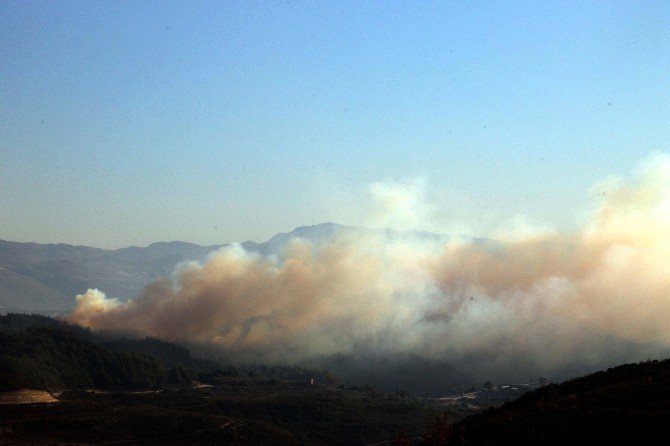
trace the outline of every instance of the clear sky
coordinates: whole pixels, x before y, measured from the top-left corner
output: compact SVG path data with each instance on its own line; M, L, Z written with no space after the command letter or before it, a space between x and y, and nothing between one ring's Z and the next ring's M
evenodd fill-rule
M208 244L250 239L262 241L277 232L325 221L366 224L371 182L410 182L420 177L445 229L459 227L481 236L523 215L532 223L570 227L588 201L589 187L610 174L625 174L651 151L670 151L670 2L561 1L469 2L219 2L67 2L0 1L0 238L19 241L60 242L107 247L143 245L162 240L182 240Z

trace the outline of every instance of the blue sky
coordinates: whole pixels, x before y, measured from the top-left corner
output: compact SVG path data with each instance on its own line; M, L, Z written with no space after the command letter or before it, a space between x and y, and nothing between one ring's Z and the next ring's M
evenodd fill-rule
M380 181L405 183L421 177L444 230L461 227L475 235L485 235L521 216L536 224L570 228L589 201L589 187L609 174L625 174L651 151L670 151L670 2L46 2L2 1L0 13L0 238L19 241L60 242L108 247L142 245L161 240L183 240L206 244L248 239L263 240L277 232L325 221L353 224L369 224L369 184Z

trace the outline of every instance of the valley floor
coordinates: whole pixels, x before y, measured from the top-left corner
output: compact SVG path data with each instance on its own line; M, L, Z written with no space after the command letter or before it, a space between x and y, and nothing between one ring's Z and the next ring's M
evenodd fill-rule
M255 379L228 378L217 385L184 389L167 389L156 392L65 392L58 396L58 402L23 404L4 404L0 413L0 443L10 445L91 444L102 445L151 444L322 445L362 445L391 441L400 430L410 437L419 437L446 408L428 401L379 393L369 388L349 388L329 386L310 386L306 384ZM467 411L451 409L450 417L455 421L467 415Z

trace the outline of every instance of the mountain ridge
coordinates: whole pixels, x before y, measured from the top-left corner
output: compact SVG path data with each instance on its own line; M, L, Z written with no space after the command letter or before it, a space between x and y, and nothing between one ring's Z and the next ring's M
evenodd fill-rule
M177 264L190 261L203 261L213 252L230 244L201 245L182 241L162 241L152 243L144 247L136 246L109 249L63 243L50 243L46 244L0 240L0 314L11 312L31 312L47 314L69 311L75 304L74 297L90 288L102 289L108 296L124 300L138 295L147 284L158 278L170 275ZM449 240L450 236L423 231L398 231L390 229L373 229L327 222L314 225L296 227L292 231L276 234L265 242L244 241L239 244L247 250L264 255L278 254L291 238L302 238L317 244L331 240L337 233L376 234L380 233L391 239L400 235L435 240Z

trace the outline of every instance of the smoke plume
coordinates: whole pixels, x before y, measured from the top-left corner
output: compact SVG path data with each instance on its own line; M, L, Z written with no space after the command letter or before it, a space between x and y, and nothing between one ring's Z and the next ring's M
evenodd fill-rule
M125 302L107 298L97 289L78 296L76 309L66 317L69 321L95 329L119 331L215 346L230 357L245 360L294 360L311 356L368 351L378 354L414 353L429 358L443 358L462 366L500 372L520 367L537 372L564 370L579 362L587 367L639 359L664 351L670 340L670 157L659 153L644 160L629 178L611 177L593 188L594 210L588 223L571 232L544 231L496 239L432 238L413 232L343 231L325 243L315 244L299 239L292 240L278 256L261 256L236 245L214 252L205 263L191 263L178 267L173 276L149 284L141 295ZM374 185L371 192L382 199L377 211L400 201L403 222L417 223L410 211L416 192L423 194L423 183L411 183L409 192L379 184Z

